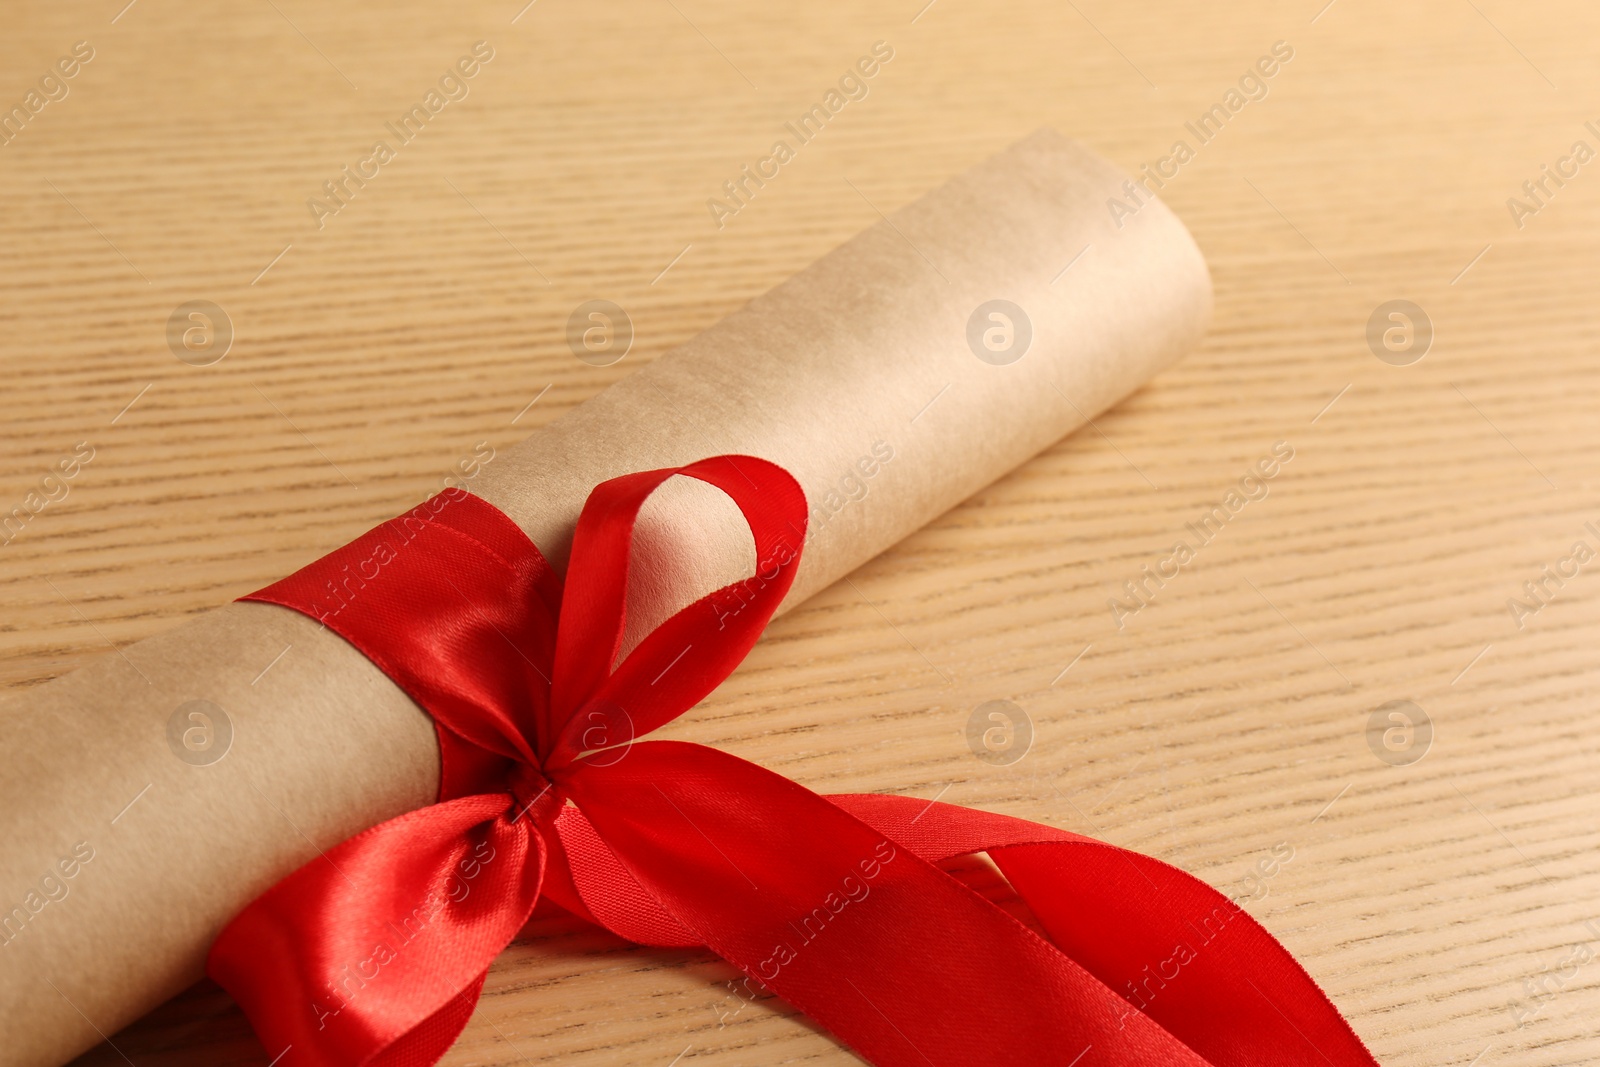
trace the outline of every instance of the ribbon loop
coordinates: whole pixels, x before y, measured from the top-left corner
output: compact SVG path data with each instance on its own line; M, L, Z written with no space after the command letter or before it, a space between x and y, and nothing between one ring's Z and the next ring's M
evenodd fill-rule
M717 687L748 653L791 586L805 536L806 508L803 492L788 472L769 462L748 456L721 456L684 466L630 475L600 485L591 495L578 521L557 634L550 707L558 749L550 754L549 767L567 766L582 752L598 747L580 740L594 725L584 716L597 714L614 729L624 726L627 740L649 733L692 707ZM749 525L758 558L754 574L689 604L646 636L622 663L613 666L625 629L629 559L634 521L647 498L674 474L716 485L735 502Z
M207 972L239 1001L273 1055L288 1047L288 1067L355 1067L394 1047L420 1049L430 1064L452 1043L469 1016L475 995L462 1002L463 994L478 987L490 963L526 923L539 896L547 850L530 822L511 824L507 793L461 798L398 817L329 849L272 887L228 925L211 948Z

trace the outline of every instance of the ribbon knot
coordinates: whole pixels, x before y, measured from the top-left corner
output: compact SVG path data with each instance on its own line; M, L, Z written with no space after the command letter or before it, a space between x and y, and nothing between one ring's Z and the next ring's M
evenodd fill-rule
M902 796L819 795L773 772L703 745L641 739L701 701L743 660L790 587L805 537L807 501L789 473L762 459L723 455L678 468L630 474L597 486L580 515L564 583L504 513L460 490L448 491L251 597L318 617L363 652L435 718L441 757L440 801L328 847L245 908L213 943L207 971L239 1000L268 1051L287 1067L427 1067L443 1054L470 1018L490 964L544 900L642 945L708 947L743 972L747 1000L765 988L800 1008L878 1067L1011 1067L1082 1060L1119 1065L1376 1067L1369 1053L1306 973L1237 903L1174 867L1093 839L1012 818ZM747 518L758 562L753 575L684 607L621 659L632 531L644 499L674 474L704 480L730 496ZM935 864L985 852L1029 919L1025 924ZM330 608L323 591L358 561L385 558L384 568Z
M530 763L519 762L512 773L509 783L509 792L514 802L515 812L512 817L513 822L529 817L535 826L544 827L551 826L564 803L564 798L558 791L554 783L537 767Z

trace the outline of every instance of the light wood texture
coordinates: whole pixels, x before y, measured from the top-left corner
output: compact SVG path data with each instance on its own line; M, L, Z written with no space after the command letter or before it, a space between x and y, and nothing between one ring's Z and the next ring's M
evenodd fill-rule
M0 39L0 103L8 107L81 38L96 55L0 154L1 514L83 440L95 459L0 551L0 677L13 688L34 684L260 585L425 495L480 440L500 447L688 337L902 203L1044 123L1132 168L1157 159L1279 39L1295 55L1162 192L1205 249L1216 279L1216 324L1202 349L1121 407L777 623L735 678L669 733L725 747L824 791L877 790L944 799L1038 819L1152 853L1233 892L1277 842L1295 850L1250 909L1304 961L1386 1065L1556 1065L1600 1058L1600 862L1594 710L1600 581L1586 568L1519 628L1506 605L1597 526L1595 252L1600 180L1585 167L1518 229L1505 203L1600 120L1599 11L1577 3L1277 3L1051 4L743 5L691 2L332 5L285 0L204 11L164 0L14 10ZM703 953L638 950L578 927L550 925L505 953L450 1064L847 1064L856 1060L782 1005L730 998L730 969ZM83 1065L268 1063L227 997L203 985L79 1060ZM721 231L704 204L881 38L896 58ZM481 38L496 58L320 231L305 205ZM1119 631L1106 605L1280 439L1296 453L1270 485ZM629 358L603 370L575 360L562 337L569 312L595 296L624 304L638 329ZM1438 331L1428 356L1405 368L1379 362L1364 339L1373 308L1395 297L1419 302ZM222 363L191 368L167 350L166 317L191 298L222 304L238 334ZM1032 717L1033 749L1009 767L976 760L963 735L973 707L1011 699ZM1389 700L1414 700L1432 717L1433 747L1418 763L1392 767L1368 749L1368 715Z

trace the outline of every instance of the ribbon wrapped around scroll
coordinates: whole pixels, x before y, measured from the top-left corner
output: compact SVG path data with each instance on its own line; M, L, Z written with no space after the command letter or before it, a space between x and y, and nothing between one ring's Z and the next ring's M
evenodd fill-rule
M443 761L439 801L350 838L283 879L239 914L214 942L207 969L241 1003L268 1051L286 1067L425 1067L442 1057L471 1016L490 964L526 923L541 897L624 938L651 946L705 946L808 1015L878 1067L1001 1067L1078 1061L1130 1065L1372 1065L1376 1062L1321 990L1269 933L1226 897L1178 869L1131 851L1023 820L903 796L819 795L766 769L700 744L638 740L703 700L747 655L791 584L804 540L807 506L801 488L784 469L756 457L719 456L676 468L630 474L598 485L581 512L564 583L521 530L496 508L460 489L442 494L251 597L318 617L372 660L434 717ZM712 484L736 502L755 540L755 574L682 608L621 658L633 523L647 496L675 474ZM944 859L985 852L1035 918L1043 936L936 865Z

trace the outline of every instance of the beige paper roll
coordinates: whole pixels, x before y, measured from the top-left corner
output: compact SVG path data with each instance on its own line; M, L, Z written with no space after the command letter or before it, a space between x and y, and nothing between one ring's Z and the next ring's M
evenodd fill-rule
M515 519L558 567L590 488L612 476L728 452L755 454L787 466L807 491L813 525L789 606L826 586L1125 396L1196 343L1210 314L1210 282L1200 253L1178 220L1158 201L1116 223L1106 206L1126 177L1057 133L1042 130L877 224L703 334L536 432L481 474L472 487ZM0 721L0 1066L58 1065L197 980L212 937L249 900L321 850L373 824L433 801L438 756L430 720L363 656L309 619L269 605L231 604L8 702ZM718 492L680 478L655 498L642 519L636 563L635 636L693 597L750 570L749 536ZM197 699L222 707L233 733L226 759L201 767L177 757L168 729L177 709ZM254 686L260 666L288 645L293 650ZM206 720L181 718L201 743Z

